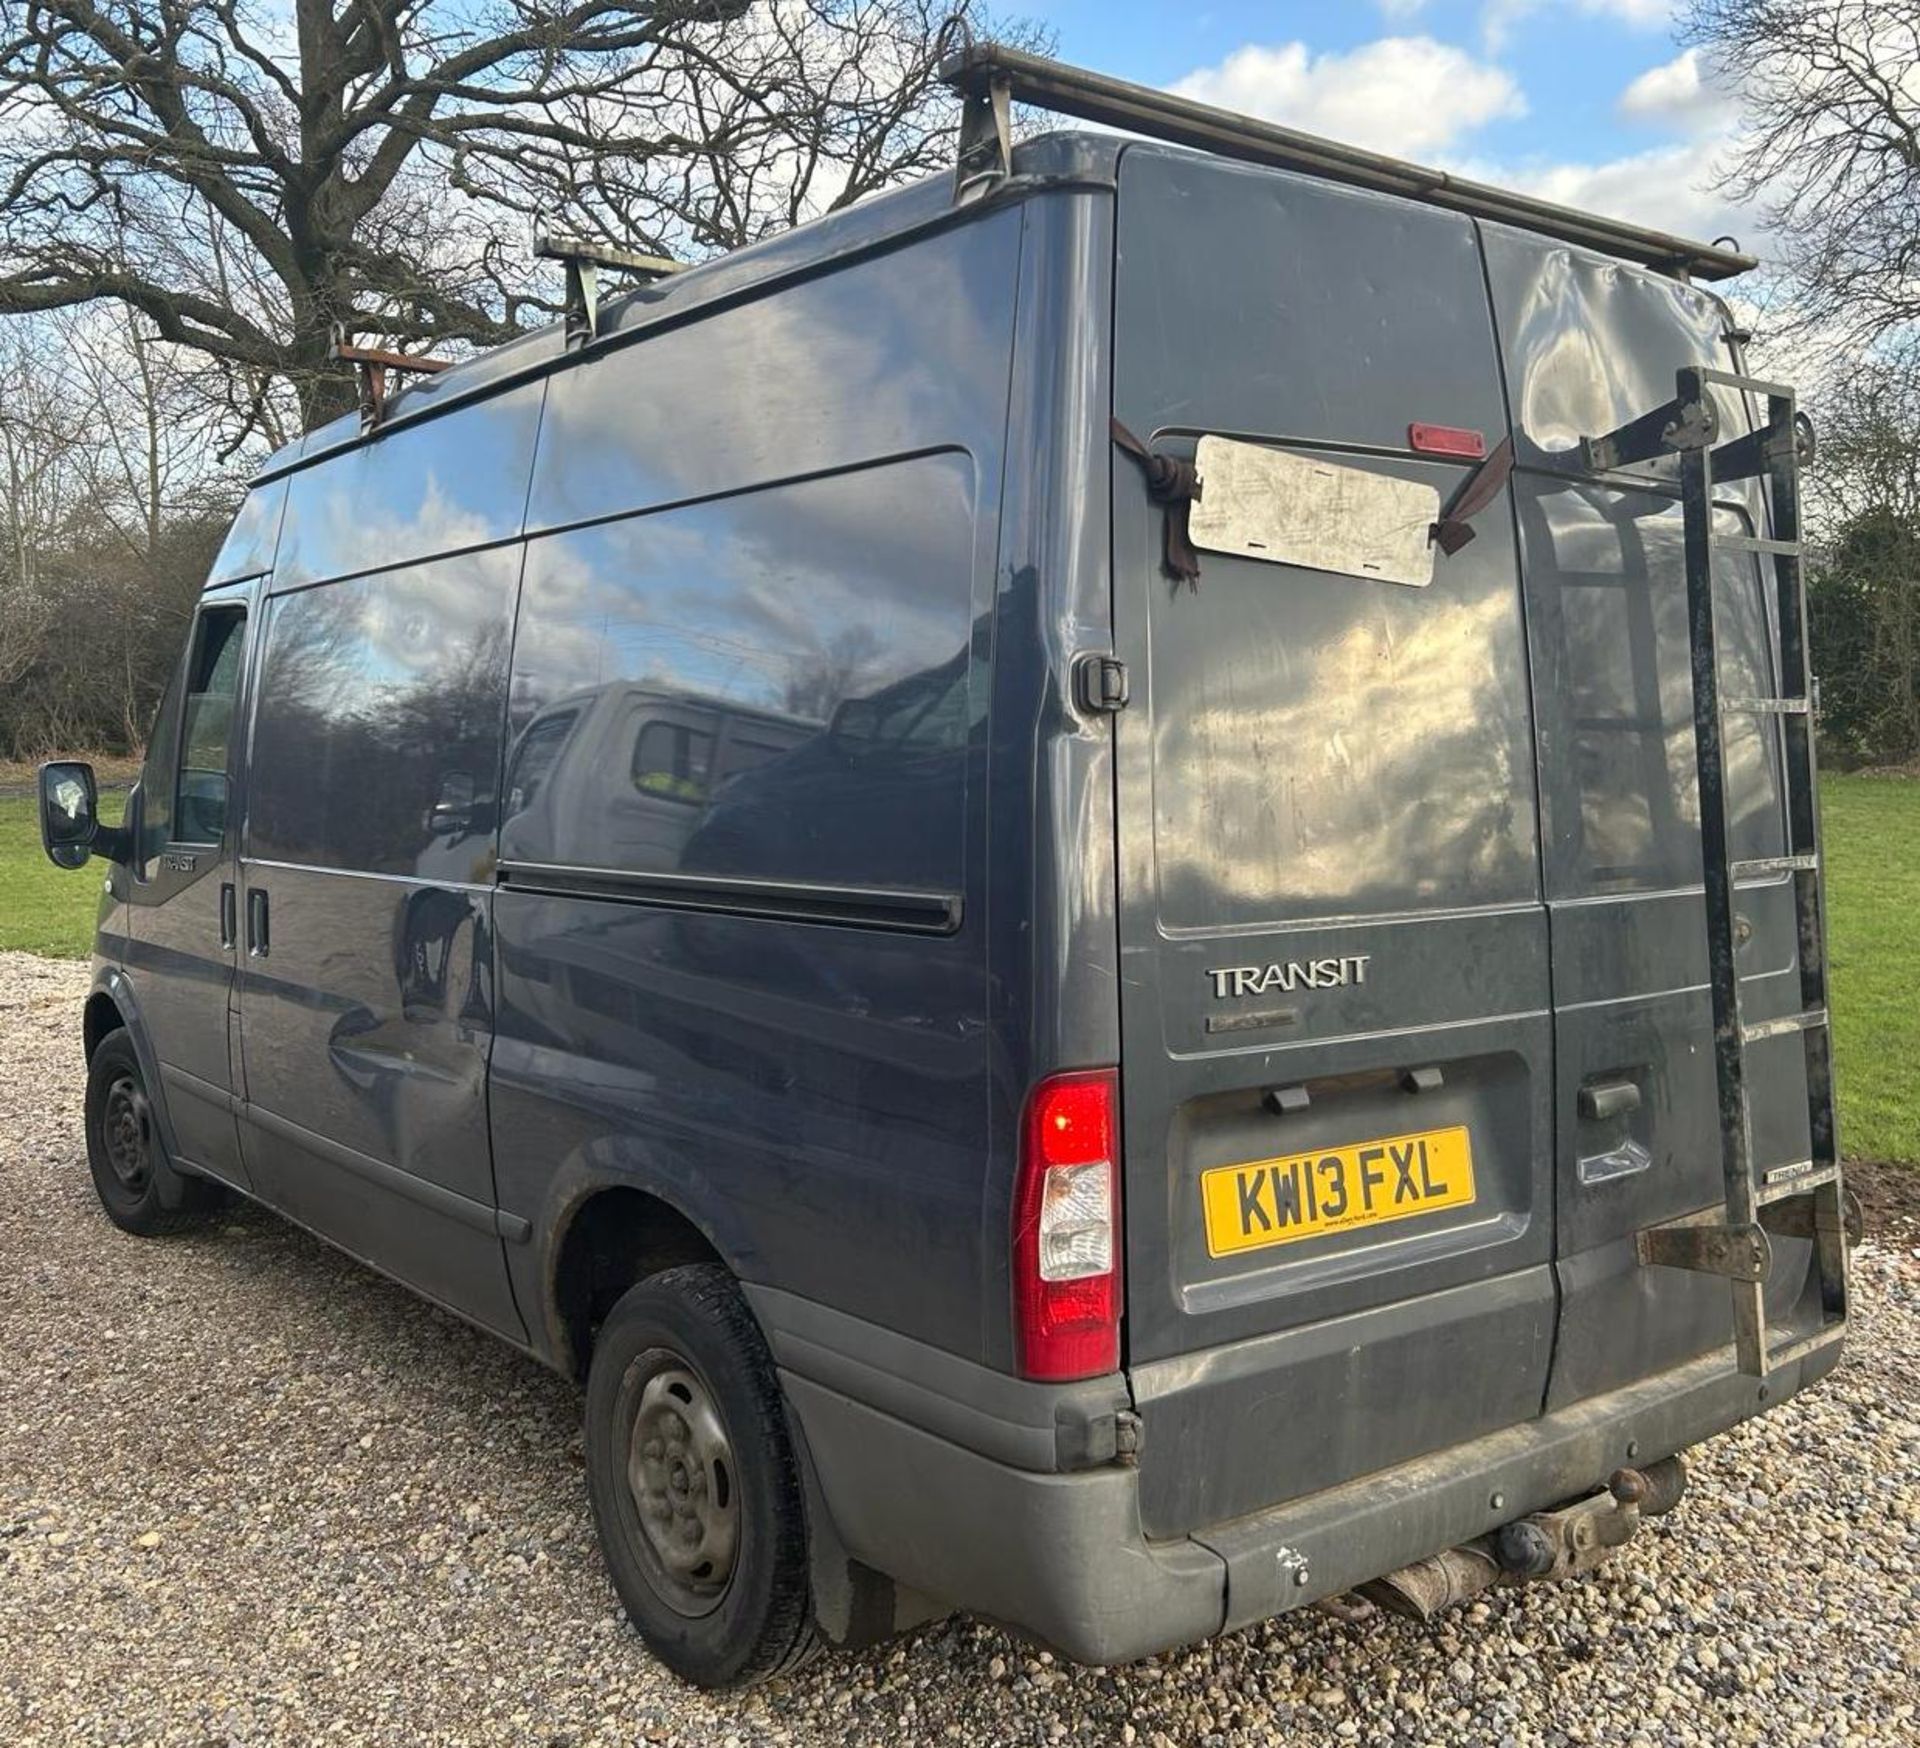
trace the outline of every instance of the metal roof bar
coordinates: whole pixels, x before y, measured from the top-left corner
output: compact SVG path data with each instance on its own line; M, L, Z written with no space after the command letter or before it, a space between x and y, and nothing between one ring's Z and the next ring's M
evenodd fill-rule
M565 266L565 344L572 350L594 339L599 331L599 300L598 269L605 267L649 282L684 271L686 263L602 243L550 229L543 223L535 225L533 252L536 258L560 260Z
M388 373L436 374L450 367L452 360L423 355L405 354L385 349L358 347L347 342L344 325L336 321L332 328L331 358L355 365L359 389L362 432L375 428L383 418L388 399Z
M975 118L973 162L962 164L964 190L975 192L981 179L981 140L1009 99L1062 115L1218 154L1396 195L1575 243L1677 275L1717 281L1750 270L1757 262L1734 250L1689 240L1477 182L991 43L966 43L941 64L940 78L965 98Z

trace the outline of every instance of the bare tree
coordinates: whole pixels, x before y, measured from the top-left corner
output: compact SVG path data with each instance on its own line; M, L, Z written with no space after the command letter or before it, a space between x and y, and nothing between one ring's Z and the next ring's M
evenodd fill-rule
M79 420L37 362L23 335L0 333L0 687L11 686L34 660L51 613L43 571L47 548L62 528L76 501L84 446Z
M1809 511L1821 535L1818 560L1811 573L1809 603L1815 651L1822 677L1822 735L1844 757L1881 762L1909 760L1920 753L1920 377L1902 365L1869 359L1859 362L1815 406L1821 441L1809 482Z
M1913 346L1911 326L1920 315L1920 0L1690 0L1681 29L1741 91L1744 123L1725 184L1729 194L1758 203L1783 249L1791 296L1775 316L1805 335L1819 335L1831 353Z
M192 413L198 394L180 358L125 312L104 307L0 323L0 755L11 756L66 745L137 746L230 509L234 493L213 467L210 447Z
M259 428L290 383L309 425L348 407L352 385L327 362L331 327L399 347L495 344L551 312L553 285L527 272L525 216L537 210L572 228L657 251L732 246L815 210L844 204L928 164L950 110L932 78L939 0L295 0L283 9L236 0L0 0L0 315L114 300L141 313L159 340L196 349L221 364L225 410L245 431Z

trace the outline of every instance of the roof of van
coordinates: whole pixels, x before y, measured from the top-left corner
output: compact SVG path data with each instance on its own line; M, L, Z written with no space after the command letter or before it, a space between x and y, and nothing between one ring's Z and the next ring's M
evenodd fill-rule
M878 194L754 244L696 264L655 283L601 298L598 345L611 335L675 321L747 293L769 281L812 270L939 223L964 220L985 203L954 206L952 175L943 173ZM382 431L565 360L564 324L556 321L434 374L410 380L389 401ZM1113 187L1125 138L1063 129L1022 143L1015 154L1016 175L993 204L1064 183ZM265 478L360 440L359 415L349 414L305 434L271 456L258 476Z
M602 298L595 350L615 336L679 322L752 293L769 282L799 276L882 246L900 237L964 220L983 209L1061 186L1115 187L1122 154L1130 149L1184 156L1207 156L1190 148L1104 132L1067 129L1040 134L1015 146L1012 175L983 199L956 206L951 173L942 173L884 192L761 241L685 269L652 284ZM415 377L390 398L380 430L388 430L562 364L568 357L562 322L555 322L431 375ZM264 480L363 440L359 415L349 414L305 434L270 457L257 477Z

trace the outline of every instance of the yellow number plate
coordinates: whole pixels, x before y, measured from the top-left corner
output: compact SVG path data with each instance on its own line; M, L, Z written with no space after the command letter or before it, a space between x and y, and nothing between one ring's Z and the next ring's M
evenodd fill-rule
M1472 1204L1476 1197L1468 1129L1458 1127L1316 1150L1306 1153L1212 1169L1202 1174L1201 1187L1209 1251L1215 1257Z

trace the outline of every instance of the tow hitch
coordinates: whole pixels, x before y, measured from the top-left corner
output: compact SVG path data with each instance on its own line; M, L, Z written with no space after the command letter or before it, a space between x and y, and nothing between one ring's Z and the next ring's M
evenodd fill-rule
M1495 1532L1410 1565L1364 1585L1354 1594L1391 1612L1424 1621L1497 1585L1516 1585L1571 1576L1591 1569L1635 1535L1643 1518L1664 1515L1678 1504L1685 1487L1685 1468L1677 1454L1640 1469L1622 1467L1613 1474L1606 1489L1578 1501L1516 1520Z

